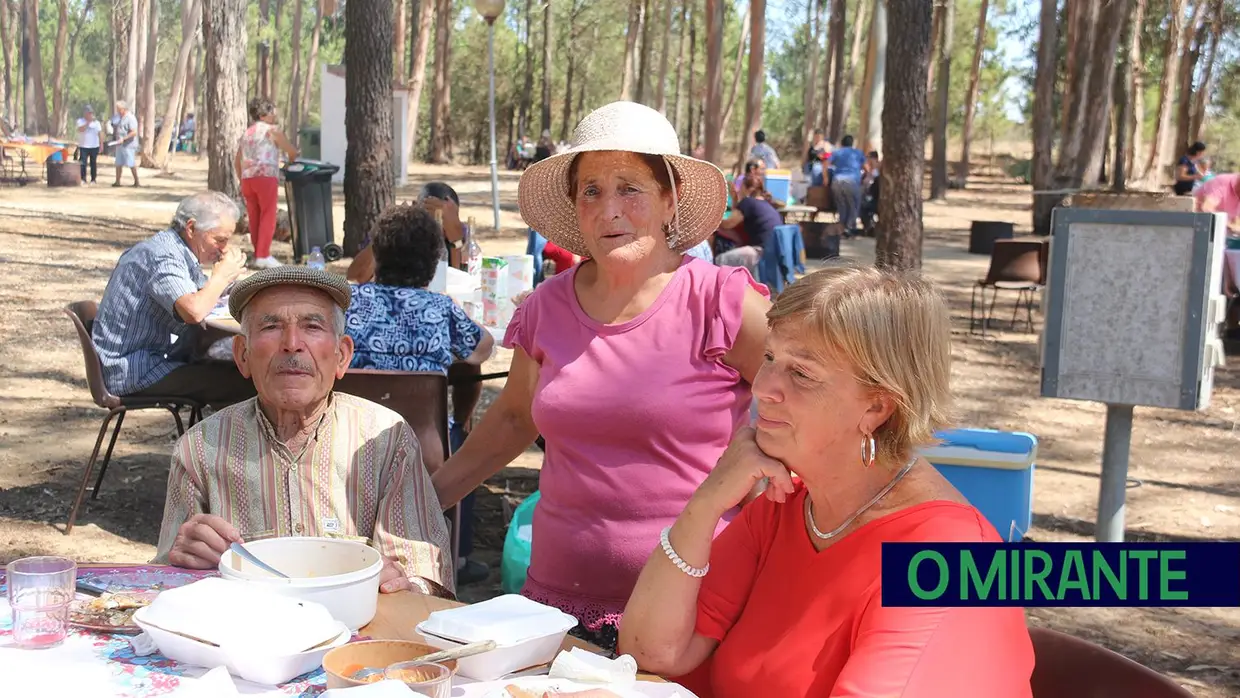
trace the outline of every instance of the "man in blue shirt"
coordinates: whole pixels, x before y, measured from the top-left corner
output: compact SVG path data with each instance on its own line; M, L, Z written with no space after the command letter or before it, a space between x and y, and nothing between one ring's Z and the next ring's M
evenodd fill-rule
M829 163L832 174L831 189L836 208L839 213L839 220L844 229L844 237L851 237L857 235L857 221L860 210L862 171L867 158L862 151L854 147L854 138L850 135L845 135L841 141L841 147L832 152Z
M144 395L186 397L219 408L254 396L253 384L242 376L233 362L211 361L195 362L203 335L200 327L245 267L245 255L240 249L228 246L240 213L236 203L219 192L205 192L182 199L170 227L135 245L121 255L105 289L92 330L92 338L101 362L106 386L117 396ZM215 265L209 280L202 270L202 265Z

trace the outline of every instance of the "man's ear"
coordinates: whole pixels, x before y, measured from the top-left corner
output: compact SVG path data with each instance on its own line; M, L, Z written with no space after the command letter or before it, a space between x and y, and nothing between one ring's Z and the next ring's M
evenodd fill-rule
M336 379L342 379L349 367L354 354L354 342L352 337L346 334L341 337L338 344L338 353L340 358L336 370Z
M248 354L247 341L244 335L238 334L233 337L233 355L234 361L240 373L247 379L251 378L251 372L248 366Z

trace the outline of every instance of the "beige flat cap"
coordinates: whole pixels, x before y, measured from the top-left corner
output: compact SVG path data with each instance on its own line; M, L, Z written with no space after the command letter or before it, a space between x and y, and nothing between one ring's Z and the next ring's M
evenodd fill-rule
M236 283L231 292L229 299L229 311L233 318L240 321L243 311L255 294L269 288L286 285L305 286L321 290L328 294L342 310L347 310L351 302L351 288L344 278L335 274L302 266L281 266L260 271Z

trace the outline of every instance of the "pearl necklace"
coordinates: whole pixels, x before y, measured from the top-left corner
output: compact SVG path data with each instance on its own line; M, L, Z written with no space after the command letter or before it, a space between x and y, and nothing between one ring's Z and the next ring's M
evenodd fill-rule
M839 526L833 530L826 533L821 532L817 527L812 514L812 499L807 493L805 501L805 516L814 535L821 540L829 540L840 534L862 514L874 505L893 489L898 482L907 474L916 462L916 458L912 458L881 491L867 503L857 510Z

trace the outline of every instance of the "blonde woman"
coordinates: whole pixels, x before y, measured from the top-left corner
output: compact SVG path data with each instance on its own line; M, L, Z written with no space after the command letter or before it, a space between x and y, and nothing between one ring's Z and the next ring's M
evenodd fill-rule
M540 478L541 499L533 519L535 544L523 594L573 614L582 624L573 632L606 648L614 647L619 620L639 572L663 527L670 525L717 462L737 425L747 420L751 397L749 382L758 370L765 333L766 292L745 269L718 267L685 254L712 233L719 224L727 199L725 177L714 164L681 155L675 128L656 110L620 101L589 114L575 130L573 149L529 166L519 182L519 203L525 222L561 248L588 260L543 282L518 306L503 343L515 352L505 389L463 446L433 477L442 505L451 506L522 453L542 433L547 448ZM715 530L721 530L734 511L717 519Z
M620 650L633 655L644 669L670 676L693 674L685 683L701 697L916 696L920 698L1021 698L1029 696L1034 655L1021 608L895 608L882 605L881 554L884 542L1001 542L999 534L936 470L915 453L946 423L949 408L950 334L948 313L942 297L923 279L870 269L837 268L816 272L785 289L771 310L764 362L752 386L759 414L755 429L743 429L654 550L639 579L621 625ZM747 506L712 544L716 525L763 478L770 478L766 496Z

